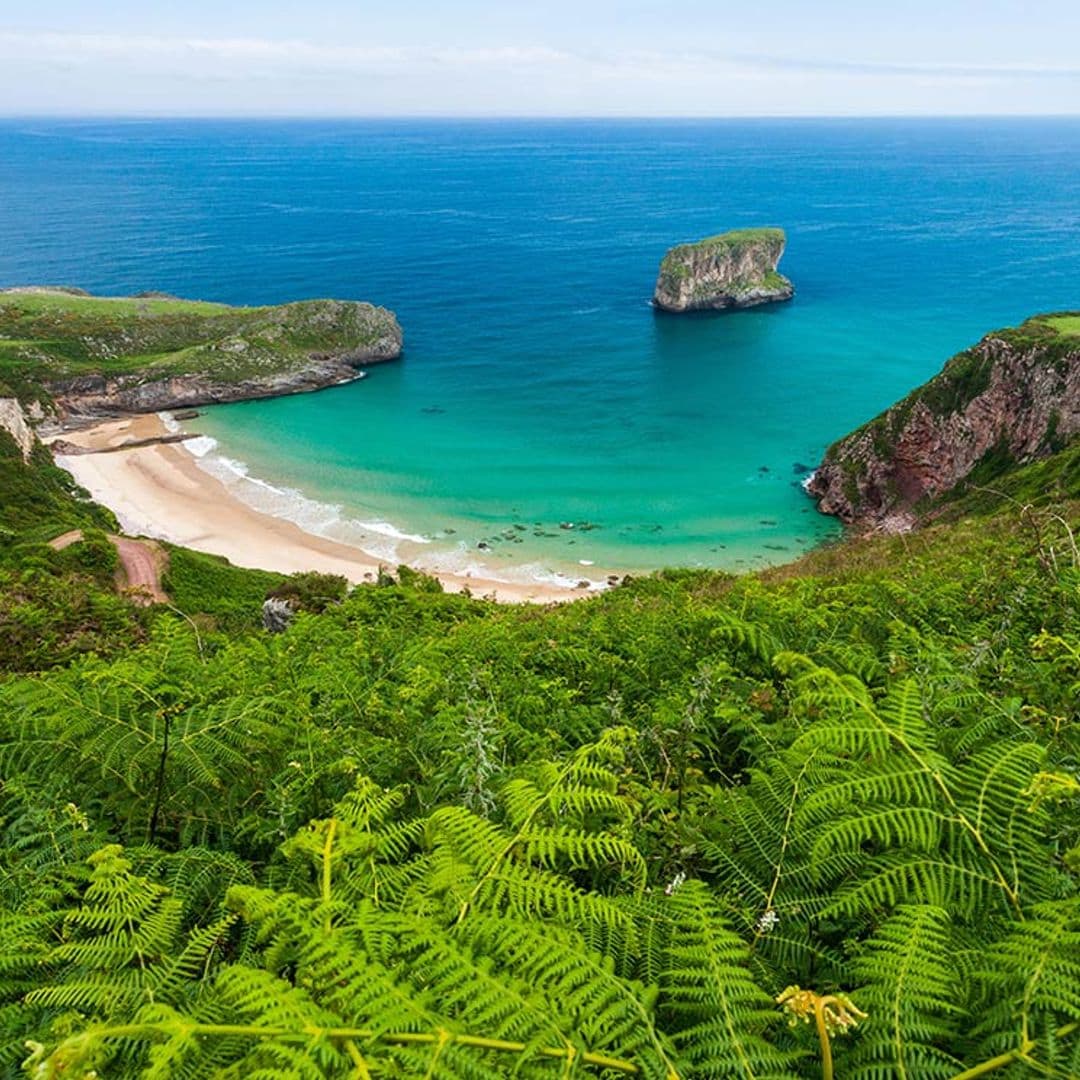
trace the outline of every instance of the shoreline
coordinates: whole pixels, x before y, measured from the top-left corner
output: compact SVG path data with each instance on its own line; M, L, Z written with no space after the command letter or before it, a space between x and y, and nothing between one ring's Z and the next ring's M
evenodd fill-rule
M161 440L171 432L159 414L137 414L127 418L104 420L92 426L56 434L45 443L61 440L82 450L72 454L56 453L53 458L98 502L113 511L125 533L152 537L208 554L223 556L236 566L290 573L309 571L344 575L352 584L373 583L381 569L393 572L397 567L355 546L318 536L285 519L259 511L231 493L225 484L200 466L196 457L179 442ZM597 582L588 589L546 582L510 582L485 574L436 572L417 565L416 569L439 580L447 592L465 591L506 603L559 603L597 594Z

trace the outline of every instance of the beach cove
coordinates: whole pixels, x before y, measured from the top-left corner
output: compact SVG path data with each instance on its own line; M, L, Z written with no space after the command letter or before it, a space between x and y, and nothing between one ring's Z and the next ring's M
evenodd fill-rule
M199 467L198 460L181 442L153 442L170 434L171 426L159 415L151 414L106 421L92 427L63 433L64 440L89 452L56 455L56 461L97 501L111 509L127 534L159 539L209 554L225 557L236 566L292 573L311 571L344 576L352 585L375 581L381 571L391 572L397 567L359 548L318 536L285 519L258 511L233 494L223 482ZM477 574L434 573L448 592L468 591L503 602L561 603L585 592L569 581L562 585L527 581L508 581L478 569ZM145 443L131 448L119 448L130 441ZM597 581L589 589L602 587Z
M157 121L139 124L101 120L0 124L0 195L11 212L0 221L0 280L73 284L105 296L151 290L241 305L324 297L367 300L393 310L405 332L403 356L355 383L323 392L209 407L192 428L208 438L197 467L243 492L249 506L331 541L367 550L371 565L415 564L450 578L493 574L532 588L669 567L712 567L740 573L789 561L839 532L799 487L829 444L907 393L992 327L1018 323L1035 311L1072 308L1080 246L1080 125L1071 120L685 121ZM663 315L649 305L660 260L672 244L758 223L783 226L789 238L781 269L797 286L792 302L728 314ZM167 512L156 529L176 528L181 516Z

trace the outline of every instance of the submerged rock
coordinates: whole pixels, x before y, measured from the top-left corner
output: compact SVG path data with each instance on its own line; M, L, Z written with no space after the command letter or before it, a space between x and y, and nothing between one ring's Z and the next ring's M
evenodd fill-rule
M794 294L793 284L776 269L785 249L786 239L784 231L778 228L755 228L731 231L693 243L682 244L670 249L661 264L653 298L656 307L671 312L743 308L790 299Z

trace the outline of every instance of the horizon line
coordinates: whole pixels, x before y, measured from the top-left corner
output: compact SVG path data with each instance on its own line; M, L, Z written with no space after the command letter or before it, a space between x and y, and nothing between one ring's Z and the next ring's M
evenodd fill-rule
M479 121L483 122L558 121L692 122L848 120L853 121L907 120L1080 120L1080 112L1042 113L961 112L957 113L759 113L710 115L704 114L657 114L463 113L312 113L114 112L0 112L0 121L55 120L77 120L152 121L157 120L312 121Z

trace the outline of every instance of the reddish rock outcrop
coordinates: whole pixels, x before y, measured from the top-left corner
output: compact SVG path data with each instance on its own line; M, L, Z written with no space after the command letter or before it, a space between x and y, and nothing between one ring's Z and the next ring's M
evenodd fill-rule
M835 515L848 524L888 531L906 531L939 499L963 484L986 484L1014 466L1063 448L1080 430L1080 338L1071 333L1075 316L1039 316L1017 328L988 335L977 346L951 359L939 375L863 427L831 446L806 486L823 513Z

